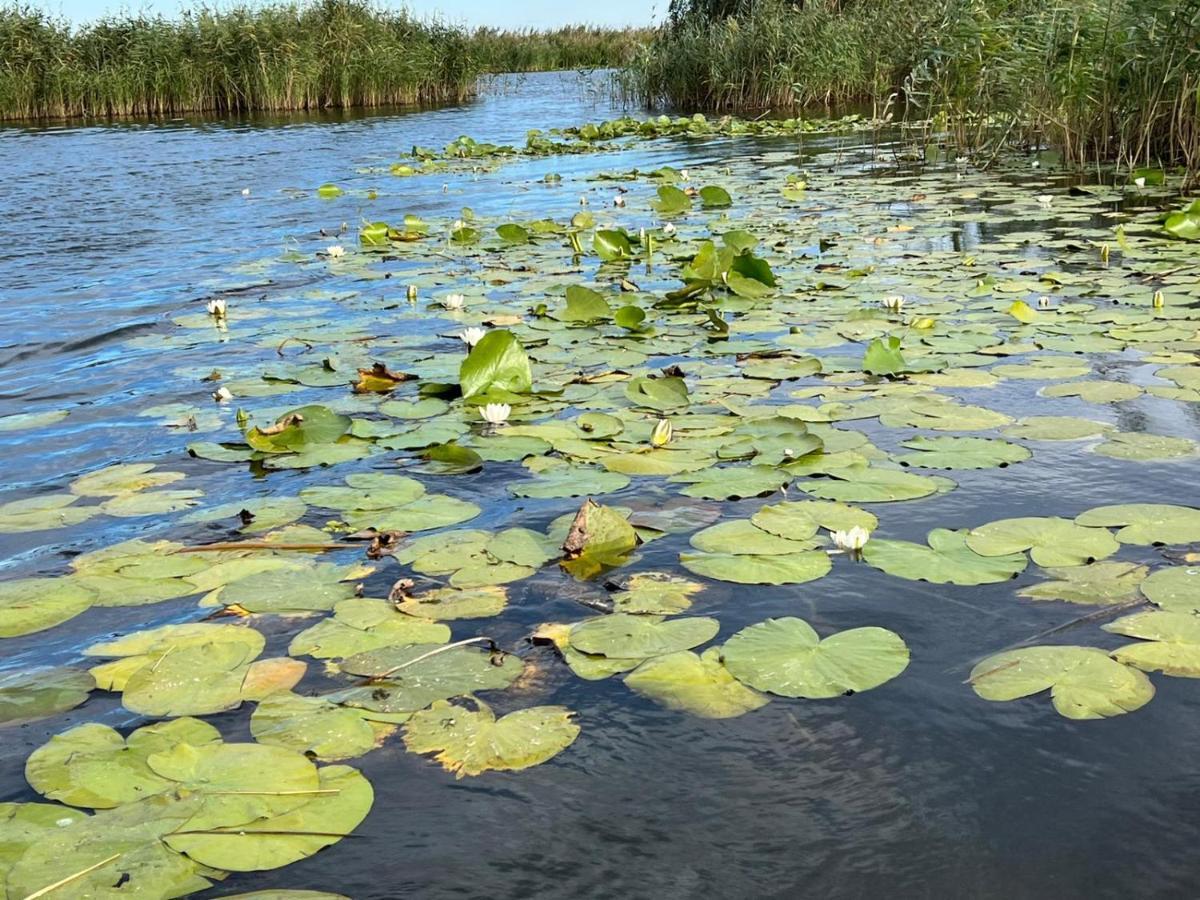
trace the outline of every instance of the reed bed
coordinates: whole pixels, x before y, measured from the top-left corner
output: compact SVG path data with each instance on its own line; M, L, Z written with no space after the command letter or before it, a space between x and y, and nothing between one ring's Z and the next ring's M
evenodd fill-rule
M716 110L795 109L813 105L872 104L878 114L930 119L947 128L962 149L981 149L1001 135L1005 140L1059 147L1067 161L1082 165L1114 160L1125 165L1182 165L1195 174L1200 168L1200 0L823 0L672 0L669 18L620 76L620 90L647 105Z
M476 60L488 72L526 72L580 69L613 68L626 66L653 35L652 28L611 29L584 25L548 30L502 30L487 28L476 29L471 35L471 44Z

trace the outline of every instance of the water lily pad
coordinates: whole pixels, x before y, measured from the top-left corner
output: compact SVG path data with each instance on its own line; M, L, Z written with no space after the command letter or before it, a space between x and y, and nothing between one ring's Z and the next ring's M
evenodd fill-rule
M77 616L93 604L94 593L66 578L28 578L10 581L0 582L0 637L14 637L43 631Z
M399 611L387 601L367 598L350 598L339 601L334 608L334 617L324 620L297 634L291 641L288 651L291 656L307 655L324 659L347 657L386 647L399 647L417 644L441 644L449 641L451 633L448 627L417 615Z
M87 818L87 814L80 811L68 809L56 804L32 803L0 803L0 891L4 891L8 872L24 853L50 833L60 830Z
M1019 445L1001 440L970 437L918 437L902 442L902 445L918 452L899 455L896 459L901 465L940 469L979 469L1003 467L1028 459L1032 456L1031 452Z
M1002 582L1014 577L1026 568L1027 562L1024 553L1016 552L1002 555L984 556L973 551L967 544L967 532L963 530L954 531L940 528L928 532L928 546L903 541L872 538L863 549L863 558L870 564L892 575L908 579L939 584L975 585Z
M672 709L676 709L704 718L718 719L735 717L759 708L769 702L767 698L745 686L733 677L722 663L718 648L709 648L699 655L690 651L682 651L648 659L625 677L625 684L636 692Z
M430 709L417 712L405 726L404 738L407 748L414 753L435 754L434 759L458 778L479 775L487 771L516 771L544 763L571 745L581 730L574 720L574 713L562 706L545 706L522 709L497 719L490 707L476 700L474 710L437 700Z
M1139 638L1147 642L1128 645L1114 650L1111 655L1117 660L1147 672L1161 672L1167 675L1181 677L1200 678L1200 617L1190 611L1172 610L1153 610L1124 617L1102 626L1107 631L1129 637Z
M1085 527L1070 520L1054 517L1025 517L997 521L968 531L966 545L976 553L990 557L1003 556L1029 550L1033 562L1044 567L1077 566L1109 557L1120 548L1109 532L1103 529Z
M814 542L807 540L793 540L782 537L757 527L751 520L728 520L693 534L690 543L695 549L708 553L747 555L771 555L792 554L814 549Z
M1177 505L1138 503L1095 507L1077 516L1074 522L1083 526L1115 527L1119 529L1116 534L1117 540L1125 544L1149 545L1154 544L1182 544L1200 540L1200 509Z
M71 482L70 489L73 494L89 497L114 497L119 495L139 492L151 488L159 488L186 478L183 472L155 471L156 467L151 463L134 463L113 465L80 477Z
M166 514L197 506L199 498L203 496L203 492L196 490L160 490L141 493L120 494L102 503L100 509L107 515L119 517L139 517Z
M1200 568L1188 566L1176 566L1156 570L1141 583L1141 591L1145 597L1157 606L1163 609L1193 612L1200 612Z
M729 500L769 495L777 491L791 481L792 475L770 466L754 465L743 467L715 467L696 473L686 473L671 477L669 481L686 484L681 493L693 497L717 500Z
M96 684L91 673L71 667L55 667L0 672L0 724L43 718L78 707L86 701Z
M670 615L685 611L692 605L691 597L705 589L702 584L665 572L642 572L632 576L623 584L623 589L611 595L615 611L625 613Z
M916 499L954 488L954 482L939 476L922 476L900 470L880 468L872 466L850 466L830 473L830 477L798 480L795 486L804 492L823 499L844 502L889 502Z
M1097 436L1114 429L1113 425L1088 419L1062 416L1030 416L1022 419L1017 423L1004 429L1004 434L1011 437L1045 441L1067 441L1080 440Z
M483 618L497 615L504 610L507 604L507 592L503 587L495 585L485 585L469 589L443 588L408 597L398 604L400 610L410 615L438 620L450 620ZM433 643L432 639L426 638L420 643Z
M630 478L625 475L584 466L568 466L552 470L532 480L513 483L509 489L515 497L543 499L566 498L598 495L618 491L630 485Z
M0 533L21 533L62 528L82 523L100 513L99 506L73 506L78 497L67 494L49 494L0 504Z
M1040 393L1047 397L1078 397L1086 402L1098 404L1122 402L1134 399L1142 393L1141 389L1135 385L1111 381L1075 381L1062 384L1051 385L1042 389Z
M697 617L667 619L663 617L615 613L588 620L573 627L569 637L571 645L583 653L621 659L646 658L689 649L712 639L720 629L716 619Z
M1076 646L1034 646L1000 653L983 660L971 671L970 682L977 695L987 700L1008 701L1030 696L1049 689L1054 707L1062 716L1073 719L1097 719L1120 715L1137 710L1154 697L1154 687L1143 673L1114 659L1102 650Z
M1194 457L1200 447L1195 441L1186 438L1140 433L1115 432L1106 435L1106 440L1092 449L1096 453L1113 458L1140 461L1177 459Z
M1119 561L1103 561L1087 565L1045 569L1051 579L1025 588L1019 592L1019 596L1040 600L1058 600L1087 605L1111 605L1136 601L1141 595L1138 587L1146 577L1148 570L1145 566Z
M259 743L287 748L323 761L333 761L357 757L375 748L379 735L360 711L341 706L319 697L306 697L288 692L277 692L267 697L258 704L250 720L250 732Z
M357 655L342 661L340 668L347 673L377 679L371 686L346 690L329 698L346 705L383 713L414 712L424 708L434 701L491 689L502 689L510 685L523 671L523 662L512 654L493 654L471 646L435 645L423 644L400 648L386 648Z
M80 725L55 736L32 753L26 762L25 776L31 786L48 799L90 809L113 808L164 792L173 786L172 782L155 774L146 760L153 754L169 750L181 743L199 747L220 740L220 734L213 726L193 718L182 718L137 729L126 738L108 726L96 722Z
M816 535L819 528L833 530L848 530L857 526L871 532L878 526L878 520L873 514L842 503L826 501L808 501L794 502L790 501L761 507L750 519L755 526L772 534L794 541L803 541Z
M221 592L221 601L228 606L236 605L250 612L261 613L275 613L331 610L339 601L355 596L356 588L355 583L343 579L363 577L357 567L341 567L326 563L293 562L289 567L259 573L226 585Z
M740 681L758 690L783 696L816 699L830 698L872 689L898 676L908 666L909 652L902 638L887 629L871 627L849 629L822 639L808 623L798 617L772 618L747 627L731 637L721 650L726 668Z
M308 510L306 504L297 497L260 497L237 501L197 510L183 519L189 522L217 522L226 521L239 526L238 530L251 533L269 531L297 520Z
M680 561L684 568L696 574L714 579L744 584L800 584L818 579L829 573L832 566L828 554L818 550L782 555L747 555L712 553L684 553L680 555Z

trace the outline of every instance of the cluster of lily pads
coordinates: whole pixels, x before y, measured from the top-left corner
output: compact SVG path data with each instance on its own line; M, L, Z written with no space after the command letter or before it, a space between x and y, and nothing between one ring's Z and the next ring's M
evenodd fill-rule
M589 724L564 706L521 704L546 663L587 682L619 677L631 691L665 707L708 718L735 718L779 701L825 701L880 687L905 672L911 652L900 634L868 623L823 635L789 610L721 636L716 585L799 586L857 566L932 585L1002 584L1037 566L1046 578L1020 589L1022 599L1105 607L1116 616L1103 630L1137 640L1111 651L1084 643L1005 647L974 665L969 686L984 700L1008 701L1048 691L1058 713L1081 720L1132 712L1154 696L1148 673L1200 678L1200 572L1185 545L1200 541L1200 509L1164 503L1110 504L1080 511L1070 497L1045 497L1046 515L959 522L904 541L905 505L973 489L979 471L999 476L1081 448L1104 466L1194 466L1200 447L1189 437L1119 426L1139 404L1181 409L1200 400L1200 303L1194 246L1170 239L1158 210L1112 213L1124 189L1098 187L1038 193L956 164L915 179L897 170L848 178L794 165L794 149L771 144L718 165L600 173L578 184L589 204L547 218L486 220L468 209L451 222L372 213L353 248L293 250L274 263L331 287L286 309L236 298L177 316L171 332L132 338L130 351L209 351L208 364L186 372L213 402L148 405L146 420L185 436L190 474L149 462L117 463L77 477L62 490L0 502L0 532L66 534L103 514L143 525L143 537L73 555L65 570L0 581L0 638L39 634L98 608L140 607L127 632L87 645L82 662L0 675L0 722L30 721L74 709L102 690L149 723L126 735L94 722L57 734L28 758L27 780L49 803L0 804L0 882L10 895L181 896L234 872L279 868L350 835L371 809L372 788L349 761L394 738L459 777L530 768L568 750ZM612 122L563 132L583 145L630 136L784 136L814 130L808 122L713 123L700 119ZM577 616L551 615L524 640L496 641L535 581L565 593L591 585ZM195 483L210 475L240 485L239 469L261 479L244 499L210 505ZM200 718L246 705L253 743L229 742ZM205 619L145 626L152 605L190 598ZM5 430L51 428L69 411L38 411L0 422ZM984 220L1008 228L964 251L947 238ZM509 152L463 139L446 149L447 158L482 159ZM653 552L687 536L677 567L643 562ZM363 203L363 195L331 185L318 189L322 204ZM287 636L287 656L265 656L268 634ZM442 159L418 148L413 177ZM1030 227L1052 204L1059 226ZM531 135L529 153L563 151Z

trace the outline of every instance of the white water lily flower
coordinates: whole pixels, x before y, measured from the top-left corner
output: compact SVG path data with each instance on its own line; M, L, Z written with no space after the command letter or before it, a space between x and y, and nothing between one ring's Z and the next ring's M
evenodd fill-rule
M1048 295L1043 295L1038 298L1038 306L1043 309L1050 308L1051 304L1051 299Z
M496 426L502 425L506 423L511 413L511 407L509 404L497 403L489 403L482 408L481 413L484 420L491 425Z
M651 436L650 442L653 447L660 448L665 446L672 440L673 434L673 427L669 419L659 419L654 426Z
M899 312L903 308L905 301L904 295L890 295L883 298L881 302L886 309Z
M688 169L684 169L680 171L680 176L683 181L688 181L690 177Z
M244 197L247 197L251 195L251 190L248 188L243 188L240 194Z
M662 231L664 235L669 237L674 235L677 231L676 226L672 223L667 223L663 226Z
M586 196L581 196L579 200L580 206L588 206L588 200Z
M465 295L458 293L448 295L441 300L442 306L449 310L462 310L465 304Z
M860 526L855 526L847 531L833 531L831 535L833 542L838 549L856 553L864 547L870 538L870 533L864 528Z
M1032 163L1032 168L1036 169L1041 167L1039 166L1041 165L1039 160L1034 160Z
M345 249L340 245L331 245L325 249L325 254L331 258L339 258L345 255Z
M1035 200L1040 204L1044 206L1049 206L1053 201L1053 196L1046 194L1035 195Z
M407 300L410 302L415 302L418 294L417 287L414 285L408 285L406 291Z
M613 199L613 203L614 207L620 208L624 208L626 204L625 198L620 194L616 194Z
M1145 187L1146 183L1145 177L1139 177L1134 179L1134 183L1137 188L1141 189Z
M207 312L217 320L222 320L226 318L226 313L227 309L226 302L223 298L215 298L208 301L206 305Z
M226 387L222 386L215 391L212 395L213 399L218 403L228 402L228 401L233 399L233 393Z
M466 329L457 336L466 344L468 348L472 348L488 333L486 329L477 326L473 326Z

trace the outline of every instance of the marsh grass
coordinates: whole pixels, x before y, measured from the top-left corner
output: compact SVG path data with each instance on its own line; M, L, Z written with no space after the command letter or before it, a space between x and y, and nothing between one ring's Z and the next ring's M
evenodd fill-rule
M937 122L963 151L990 152L1001 142L1058 147L1068 162L1084 165L1115 161L1126 166L1182 165L1194 174L1200 167L1200 0L893 0L884 4L862 0L674 0L669 19L620 77L620 90L647 105L716 110L795 109L813 105L872 104L877 113Z
M0 118L104 117L304 110L461 102L472 95L480 73L623 66L648 36L649 31L572 27L550 31L477 29L472 31L388 9L369 0L320 0L309 2L195 8L174 19L134 14L108 18L77 28L29 5L0 5Z

